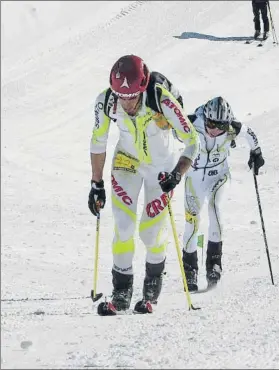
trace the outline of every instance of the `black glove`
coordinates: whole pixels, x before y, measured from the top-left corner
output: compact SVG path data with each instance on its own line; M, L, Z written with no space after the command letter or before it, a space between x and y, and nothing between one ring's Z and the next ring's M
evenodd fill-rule
M181 175L179 172L173 171L171 173L167 172L160 172L158 176L159 184L160 185L163 192L167 193L174 189L181 179Z
M88 205L89 209L95 217L99 213L100 209L100 208L104 208L106 201L106 193L104 187L104 181L102 180L98 182L92 181L91 182L91 189L89 194Z
M261 148L259 147L254 150L251 150L250 153L250 157L248 163L248 165L250 169L253 167L254 167L254 171L255 175L258 175L259 169L259 168L263 166L265 162L262 156Z

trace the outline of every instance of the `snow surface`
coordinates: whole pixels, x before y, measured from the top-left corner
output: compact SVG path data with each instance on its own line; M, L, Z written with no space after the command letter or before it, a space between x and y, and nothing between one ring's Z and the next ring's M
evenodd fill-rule
M245 38L253 34L253 17L250 1L199 1L195 2L141 1L98 2L82 1L28 1L14 2L2 1L1 6L1 67L2 203L1 367L5 369L104 368L221 368L270 369L279 368L279 247L278 243L279 215L279 47L272 46L272 35L263 48L244 44ZM189 312L183 289L179 266L170 228L166 274L160 302L153 315L131 315L103 318L96 315L96 308L88 297L92 288L96 221L86 207L91 173L89 158L89 142L93 125L92 109L96 95L108 86L109 69L118 58L126 53L134 53L144 58L151 69L165 73L182 91L187 113L213 96L222 95L229 100L238 118L252 127L258 135L266 163L258 178L259 187L275 284L271 282L252 175L247 166L248 150L246 142L240 140L231 152L232 182L228 191L224 213L224 234L223 277L217 290L209 293L190 296L194 305L203 309ZM117 129L113 128L109 136L108 155L104 179L107 186L108 203L101 216L101 237L98 291L107 295L111 293L111 246L113 223L110 201L110 161L117 136ZM134 263L136 277L133 304L140 298L144 273L144 245L138 240ZM177 189L173 205L177 229L181 241L184 226L183 189L182 183ZM279 2L270 1L274 24L279 28ZM205 258L199 249L200 283L205 285ZM200 229L206 234L207 223L205 206Z

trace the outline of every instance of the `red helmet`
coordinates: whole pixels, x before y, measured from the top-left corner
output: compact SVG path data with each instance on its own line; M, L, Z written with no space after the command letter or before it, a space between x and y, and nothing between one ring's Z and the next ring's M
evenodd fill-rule
M140 57L133 55L127 55L122 57L116 62L112 68L110 75L110 84L111 88L116 95L120 97L127 98L132 98L137 96L141 93L145 91L149 82L150 77L150 73L146 65Z

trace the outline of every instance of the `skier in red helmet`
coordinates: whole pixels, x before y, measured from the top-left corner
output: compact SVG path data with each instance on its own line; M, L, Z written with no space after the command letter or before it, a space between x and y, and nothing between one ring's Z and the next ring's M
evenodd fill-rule
M113 288L111 301L99 303L98 310L99 315L114 314L118 311L129 309L133 292L133 259L135 248L134 236L136 227L138 197L143 184L144 188L144 205L139 228L139 235L146 248L145 278L143 284L143 297L135 304L135 310L142 313L152 312L152 304L156 304L162 288L162 280L166 256L167 235L166 228L167 206L167 192L171 196L175 187L191 166L200 149L198 136L187 116L183 111L183 101L178 91L166 77L157 72L150 73L147 66L139 56L127 55L122 57L114 64L110 73L110 86L97 97L95 104L95 122L90 146L92 170L91 187L88 202L89 209L96 216L106 204L106 194L103 176L110 125L118 125L120 135L115 147L111 170L112 200L112 207L115 225L112 247L113 256L112 277ZM184 142L185 148L180 157L174 148L172 130Z

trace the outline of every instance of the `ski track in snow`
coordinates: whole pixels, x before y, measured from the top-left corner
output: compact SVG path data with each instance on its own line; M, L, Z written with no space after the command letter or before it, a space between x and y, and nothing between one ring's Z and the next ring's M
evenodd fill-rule
M272 46L272 33L263 48L243 44L243 40L231 41L231 37L240 38L253 32L253 16L250 2L167 2L162 1L76 2L48 2L23 1L1 3L2 78L1 82L2 186L2 280L1 299L14 301L1 301L1 369L98 368L209 368L279 369L279 250L278 241L279 219L279 156L278 143L279 47ZM237 117L256 131L266 163L258 178L259 188L275 285L271 283L252 174L247 170L248 152L247 144L240 139L230 154L232 180L225 199L224 217L224 233L223 276L218 288L210 292L191 296L193 305L202 309L189 312L170 228L166 273L159 303L152 315L127 315L103 318L98 316L89 295L92 288L95 221L87 208L90 174L89 143L93 121L92 110L96 95L107 87L109 71L117 57L133 52L144 58L151 69L163 72L181 89L185 102L185 109L189 112L213 96L222 95L229 100ZM109 167L118 133L114 126L110 133L104 181L107 185L107 205L101 216L101 237L98 290L106 295L111 293L111 244L113 223L110 205ZM140 298L144 274L144 247L137 235L137 247L134 260L135 282L132 306ZM181 183L173 200L173 209L179 238L182 242L184 222L183 188ZM205 252L199 251L199 284L205 286ZM279 3L271 2L274 23L279 25ZM207 234L206 208L205 204L200 230ZM144 201L141 193L139 212Z

